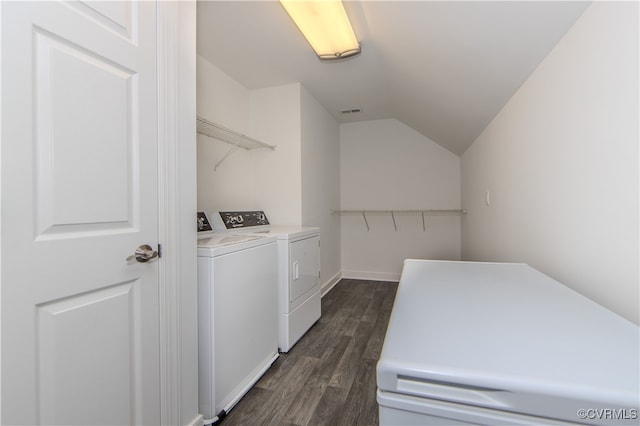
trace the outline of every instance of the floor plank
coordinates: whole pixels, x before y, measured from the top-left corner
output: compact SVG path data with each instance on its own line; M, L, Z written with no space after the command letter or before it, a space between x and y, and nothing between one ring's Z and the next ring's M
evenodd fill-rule
M375 373L398 283L343 279L322 299L322 317L288 353L281 356L246 396L236 405L222 422L222 426L241 425L378 425L378 408L376 400L376 380Z

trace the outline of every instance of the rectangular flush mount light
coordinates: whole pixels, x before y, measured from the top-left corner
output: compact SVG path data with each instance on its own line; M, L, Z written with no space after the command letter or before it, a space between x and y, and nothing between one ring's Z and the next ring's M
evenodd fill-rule
M344 8L340 0L318 0L314 1L280 0L282 5L301 31L320 59L326 60L346 58L358 54L362 51L354 33Z

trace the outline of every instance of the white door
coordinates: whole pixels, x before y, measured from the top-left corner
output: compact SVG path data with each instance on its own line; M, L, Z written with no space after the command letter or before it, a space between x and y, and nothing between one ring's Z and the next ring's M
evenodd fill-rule
M2 24L1 185L2 220L1 225L1 334L2 424L159 424L158 289L158 258L144 263L126 260L142 243L157 248L158 236L156 78L156 6L154 2L4 2L0 3Z

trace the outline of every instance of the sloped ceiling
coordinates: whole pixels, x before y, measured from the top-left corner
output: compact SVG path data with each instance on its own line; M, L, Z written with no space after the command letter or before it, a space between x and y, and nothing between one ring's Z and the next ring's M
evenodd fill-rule
M348 1L344 4L362 48L362 55L341 61L320 62L278 1L198 1L197 52L249 90L299 82L340 122L396 118L457 155L463 153L587 7L587 2L518 1L470 2L446 1ZM360 108L360 113L341 114L341 110Z

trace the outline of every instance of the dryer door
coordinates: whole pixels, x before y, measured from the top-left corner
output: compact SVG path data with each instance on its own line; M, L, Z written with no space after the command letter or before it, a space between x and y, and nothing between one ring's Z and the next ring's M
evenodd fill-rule
M289 301L291 305L298 299L310 290L319 284L320 258L319 236L314 236L309 238L290 243L290 279L289 284L290 288L289 295Z

